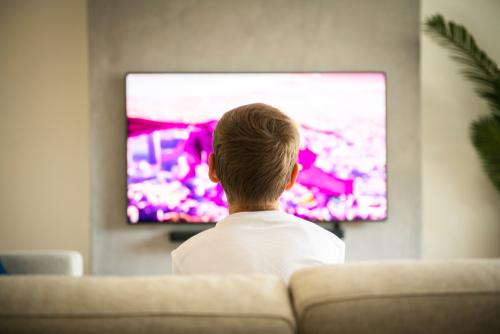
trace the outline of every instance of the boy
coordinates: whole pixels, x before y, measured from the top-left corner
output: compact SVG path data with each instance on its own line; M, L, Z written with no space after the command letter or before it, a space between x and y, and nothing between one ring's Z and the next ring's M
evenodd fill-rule
M251 104L242 106L225 113L218 123L214 132L213 145L213 152L209 157L209 178L214 182L220 182L228 198L229 216L217 223L215 227L198 234L185 242L172 253L172 262L173 272L179 274L238 274L265 273L277 275L287 281L293 272L301 268L314 265L344 262L344 242L331 233L312 223L285 213L278 210L278 199L283 192L293 187L299 171L297 160L299 145L299 133L293 121L286 115L277 109L266 104Z

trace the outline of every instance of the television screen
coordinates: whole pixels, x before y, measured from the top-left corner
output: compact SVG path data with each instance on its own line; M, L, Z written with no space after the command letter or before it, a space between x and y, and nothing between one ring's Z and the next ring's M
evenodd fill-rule
M307 220L318 222L343 221L383 221L387 215L386 148L386 83L384 73L373 72L357 73L129 73L126 77L126 109L128 125L127 152L127 214L130 223L154 222L159 223L214 223L228 214L226 197L221 186L210 181L207 175L208 168L207 159L212 150L212 134L218 120L224 112L245 104L260 102L272 105L285 112L298 123L301 141L298 159L301 169L295 186L280 197L280 205L282 210Z

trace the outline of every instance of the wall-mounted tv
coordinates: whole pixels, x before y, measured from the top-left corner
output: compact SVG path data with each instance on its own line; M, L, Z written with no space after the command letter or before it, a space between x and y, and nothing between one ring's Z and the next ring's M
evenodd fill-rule
M359 221L381 221L387 218L386 123L386 82L384 73L376 72L331 73L130 73L126 75L126 110L128 126L127 149L127 215L130 223L213 223L228 215L226 198L220 184L213 184L207 177L207 158L211 152L212 134L218 120L224 112L241 105L258 102L269 104L280 109L297 121L301 138L299 157L301 168L296 185L280 197L281 209L304 219L316 222Z

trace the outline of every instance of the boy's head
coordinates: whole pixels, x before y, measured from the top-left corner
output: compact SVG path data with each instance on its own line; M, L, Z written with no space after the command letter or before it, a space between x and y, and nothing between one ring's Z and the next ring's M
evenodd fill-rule
M225 113L216 126L213 141L213 153L210 157L209 162L210 169L209 174L210 178L216 182L220 181L230 204L236 204L249 210L261 210L276 202L285 189L289 189L294 183L298 173L297 160L299 145L299 134L296 126L290 118L279 110L269 105L257 103L241 106Z

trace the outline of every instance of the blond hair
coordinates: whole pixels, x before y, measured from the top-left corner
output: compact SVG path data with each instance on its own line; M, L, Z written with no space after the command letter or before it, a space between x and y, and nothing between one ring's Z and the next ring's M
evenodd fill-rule
M225 113L218 123L214 133L213 144L215 172L225 192L229 202L239 204L251 209L258 209L276 201L283 192L291 177L293 167L297 160L299 145L299 134L295 123L285 114L276 108L262 103L257 103L238 107Z

